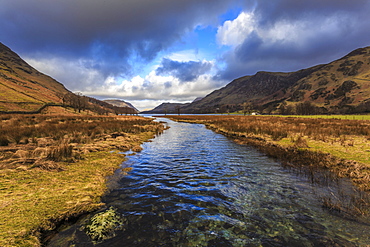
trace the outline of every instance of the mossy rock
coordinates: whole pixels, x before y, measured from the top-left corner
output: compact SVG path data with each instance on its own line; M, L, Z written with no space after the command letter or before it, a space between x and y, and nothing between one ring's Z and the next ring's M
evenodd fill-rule
M95 214L88 222L84 228L87 235L91 238L93 242L97 243L114 237L117 231L124 230L125 219L119 214L115 208L111 207L108 210Z

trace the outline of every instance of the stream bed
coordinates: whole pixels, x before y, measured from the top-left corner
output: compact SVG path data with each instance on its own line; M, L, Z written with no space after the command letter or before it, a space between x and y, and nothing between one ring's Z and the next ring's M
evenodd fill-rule
M370 222L368 218L350 215L323 207L324 198L349 198L355 193L349 182L343 179L322 183L312 183L312 179L300 172L285 168L277 161L250 147L237 144L226 137L207 129L204 125L173 122L167 119L158 119L167 122L170 128L150 142L143 144L143 151L134 155L129 155L127 160L122 165L123 170L133 169L123 176L120 169L111 180L111 191L102 199L108 208L114 208L124 219L124 225L119 228L111 238L101 241L93 242L83 229L89 215L72 226L65 227L49 241L48 246L199 246L365 246L370 243Z

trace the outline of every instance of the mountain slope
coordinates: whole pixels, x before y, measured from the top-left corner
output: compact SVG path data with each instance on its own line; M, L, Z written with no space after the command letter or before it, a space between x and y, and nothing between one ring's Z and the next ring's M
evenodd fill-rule
M138 111L131 103L121 100L103 100L103 101L108 103L114 106L119 107L126 108L130 108L134 110L136 112L134 113L139 113L139 109Z
M263 112L278 112L282 105L287 106L295 107L300 103L309 102L322 113L330 112L335 113L342 112L349 113L369 110L370 102L370 47L355 50L344 57L328 64L320 65L290 73L272 72L259 72L252 76L247 76L236 79L224 87L211 93L199 101L190 104L182 108L182 111L188 113L204 113L234 111L243 109L242 105L246 103Z
M38 109L47 103L62 103L62 96L69 92L63 85L52 78L39 72L24 61L19 56L6 46L0 43L0 111L33 111Z
M179 109L181 109L186 106L190 104L191 103L184 103L186 104L178 103L162 103L162 104L149 111L144 111L140 113L145 114L177 114L179 113ZM181 110L180 111L181 113Z
M368 104L370 103L370 47L366 47L355 50L342 58L326 65L316 72L311 74L300 80L287 91L285 98L290 102L309 101L320 107L324 108L329 111L334 111L338 110L345 111L358 106Z

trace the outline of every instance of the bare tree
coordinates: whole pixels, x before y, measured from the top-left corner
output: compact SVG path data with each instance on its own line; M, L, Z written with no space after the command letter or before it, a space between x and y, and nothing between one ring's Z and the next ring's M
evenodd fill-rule
M252 104L249 102L245 102L242 104L244 117L247 113L251 113L251 112L253 108Z
M179 116L180 114L181 108L182 107L178 105L175 107L177 113L178 113Z

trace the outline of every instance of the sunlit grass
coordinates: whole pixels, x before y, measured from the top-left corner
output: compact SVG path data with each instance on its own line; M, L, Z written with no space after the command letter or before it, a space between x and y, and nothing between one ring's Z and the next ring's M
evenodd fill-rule
M320 152L329 153L337 157L342 158L346 160L351 160L366 164L370 166L370 142L367 138L363 138L356 136L348 137L348 139L344 141L339 138L333 138L329 141L325 142L311 139L307 137L305 137L308 146L307 149L313 151ZM285 138L277 142L279 144L286 147L293 146L295 143L290 140L290 138Z
M335 116L335 118L322 118L315 116L311 118L306 116L297 117L287 116L288 117L274 116L237 116L233 115L213 116L199 116L171 116L172 119L179 121L195 122L205 124L210 128L239 140L242 144L244 142L258 147L265 152L274 157L282 159L287 162L293 162L304 163L311 166L319 166L331 169L341 176L346 176L351 178L359 188L370 191L370 121L364 120L367 116L355 116L361 120L348 119L348 116Z
M141 144L164 130L163 125L147 118L129 116L125 117L95 116L17 115L1 115L0 120L0 225L0 246L40 246L38 235L40 230L50 230L54 228L55 224L65 219L98 209L101 205L100 197L106 192L106 178L114 172L124 160L124 156L118 152L131 150L136 151L141 151Z
M68 217L97 209L100 205L100 198L106 190L105 178L113 172L124 159L123 155L115 153L102 152L87 155L85 160L70 164L64 164L65 170L60 172L52 172L39 169L25 170L2 170L0 174L1 183L0 202L1 207L0 216L1 226L2 230L0 234L0 246L35 246L39 245L38 239L34 234L37 229L44 229L49 230L53 228L53 223L61 219L61 217Z
M323 119L333 119L352 120L370 120L370 116L369 114L367 115L276 115L274 116L281 117L291 117L304 118Z

